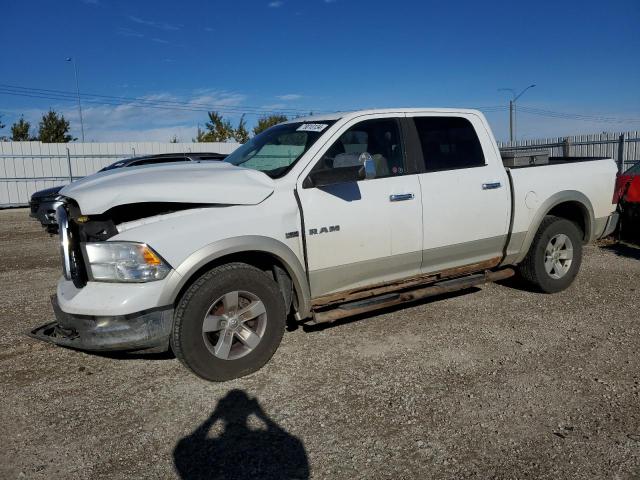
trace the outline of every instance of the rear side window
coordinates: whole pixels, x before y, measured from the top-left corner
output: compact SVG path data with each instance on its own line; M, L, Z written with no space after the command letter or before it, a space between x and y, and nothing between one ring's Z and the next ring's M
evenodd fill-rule
M415 117L414 121L421 144L425 167L426 171L458 169L476 167L486 165L481 145L474 128L467 119L458 117Z

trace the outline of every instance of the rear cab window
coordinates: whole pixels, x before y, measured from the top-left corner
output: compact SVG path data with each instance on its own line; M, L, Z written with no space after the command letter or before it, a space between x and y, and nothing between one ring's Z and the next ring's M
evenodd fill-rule
M430 116L428 117L413 117L422 153L425 171L437 171L469 168L485 166L485 159L480 141L474 128L470 121L461 117L440 117Z

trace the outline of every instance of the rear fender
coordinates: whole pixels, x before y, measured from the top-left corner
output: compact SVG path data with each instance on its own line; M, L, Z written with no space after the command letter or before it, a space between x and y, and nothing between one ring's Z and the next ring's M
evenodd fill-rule
M593 207L588 197L581 192L570 190L555 193L542 203L535 215L526 234L519 254L514 261L508 263L520 263L526 256L532 244L536 234L545 216L547 216L552 209L564 203L573 202L580 204L583 210L584 223L585 227L585 243L595 240L595 220Z

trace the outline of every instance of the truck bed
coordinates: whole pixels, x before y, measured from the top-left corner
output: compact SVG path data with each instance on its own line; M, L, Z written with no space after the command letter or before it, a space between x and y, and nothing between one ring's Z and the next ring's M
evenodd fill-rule
M534 235L536 230L532 225L538 225L541 220L539 216L550 210L550 206L561 200L562 192L579 192L582 203L590 209L589 215L593 220L593 225L586 225L585 240L592 241L601 233L611 212L615 178L617 167L613 159L605 157L551 157L548 164L536 165L508 169L513 194L512 203L512 241L508 248L508 253L521 252L510 259L520 262L526 251L523 247L528 236Z
M513 169L519 169L526 168L539 167L553 165L560 165L565 164L586 162L611 159L608 157L584 157L562 156L555 157L549 157L548 163L540 164L530 164L518 166L512 166L508 168Z

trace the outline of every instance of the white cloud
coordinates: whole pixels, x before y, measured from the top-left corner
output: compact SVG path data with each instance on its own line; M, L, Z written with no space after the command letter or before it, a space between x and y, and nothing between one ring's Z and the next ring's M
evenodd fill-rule
M210 105L215 104L215 106L226 107L230 107L239 106L246 98L245 94L223 91L218 91L207 89L198 89L193 92L194 97L189 102L189 104L195 106L198 104Z
M144 36L145 35L137 31L124 27L120 27L115 31L118 35L126 37L130 37L143 38Z
M279 0L275 1L273 1L269 3L268 2L268 7L273 8L278 8L282 6L283 6L284 2Z
M279 100L288 101L293 101L298 100L302 98L302 95L298 94L284 94L286 95L282 95L275 97L278 98Z
M169 44L170 42L166 40L158 38L152 38L151 40L156 43L165 44Z
M179 142L191 142L196 136L197 130L197 126L177 125L176 126L142 129L127 129L99 131L88 131L85 136L88 141L119 142L169 142L175 134Z
M83 4L84 3L90 5L99 5L100 3L100 1L98 0L81 0Z
M161 22L144 19L130 14L127 18L132 22L147 26L164 30L169 31L175 31L180 29L183 25L170 24L165 22Z

